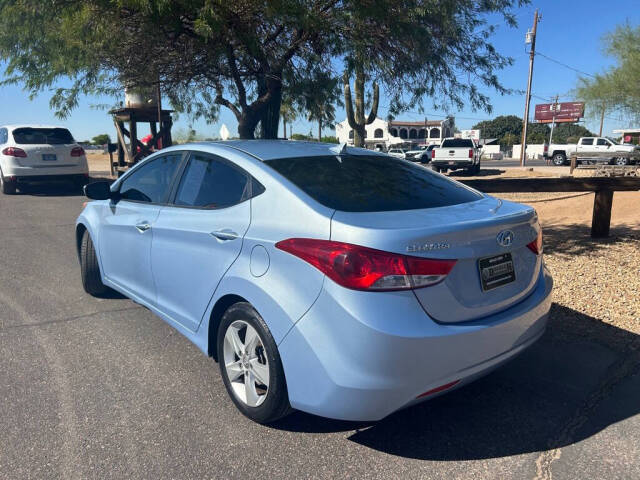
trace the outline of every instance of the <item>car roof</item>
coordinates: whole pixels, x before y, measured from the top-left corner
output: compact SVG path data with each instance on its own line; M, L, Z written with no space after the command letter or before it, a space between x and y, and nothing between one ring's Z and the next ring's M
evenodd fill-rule
M352 155L384 155L383 153L361 148L350 147L343 144L324 143L307 141L287 140L227 140L229 141L207 142L199 142L181 145L180 147L185 148L201 146L210 146L214 145L241 151L261 161L266 161L274 159L307 157L322 156L331 156L340 153Z

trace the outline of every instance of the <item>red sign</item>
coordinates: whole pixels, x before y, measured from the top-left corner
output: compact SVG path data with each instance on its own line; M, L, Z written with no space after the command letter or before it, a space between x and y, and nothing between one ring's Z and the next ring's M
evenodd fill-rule
M539 104L535 106L535 120L540 123L551 123L555 120L556 123L575 122L584 116L584 102L564 102L562 103Z

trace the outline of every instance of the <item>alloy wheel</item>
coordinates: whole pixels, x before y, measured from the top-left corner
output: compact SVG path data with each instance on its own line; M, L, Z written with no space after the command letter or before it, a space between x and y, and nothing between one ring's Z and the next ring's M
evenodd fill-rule
M237 320L229 325L224 337L223 352L223 359L226 373L234 394L238 399L246 405L252 407L260 406L264 401L267 395L269 386L269 364L265 353L265 349L262 339L254 327L242 320Z

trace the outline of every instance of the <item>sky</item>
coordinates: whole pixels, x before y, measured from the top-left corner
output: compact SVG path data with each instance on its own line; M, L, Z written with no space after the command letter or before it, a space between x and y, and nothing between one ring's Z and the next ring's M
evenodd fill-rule
M530 4L515 10L518 25L515 29L500 23L492 42L500 53L514 59L513 65L497 72L503 86L522 91L526 90L529 56L524 39L526 30L532 27L534 10L538 8L542 18L538 25L536 51L567 66L563 66L538 54L535 59L532 89L531 113L536 103L546 103L557 94L561 101L572 101L571 92L580 76L575 70L593 74L600 72L614 65L613 59L604 55L601 39L603 35L626 21L633 26L640 24L640 3L636 0L615 0L609 3L593 0L535 0ZM106 110L95 107L107 103L115 103L114 99L85 97L79 107L65 120L57 119L49 106L50 92L44 92L31 101L20 86L0 87L0 124L21 123L61 124L67 126L78 141L89 139L98 134L107 133L115 140L115 132L112 121ZM449 112L432 110L430 98L425 99L425 113L409 112L395 116L399 120L435 120L443 118L450 113L455 117L458 129L470 129L475 123L501 115L523 115L525 100L523 93L505 96L484 87L482 91L490 96L493 107L492 113L467 109ZM226 124L232 136L237 134L237 123L232 113L222 107L219 121L212 125L199 120L191 126L204 137L218 137L222 124ZM616 111L606 113L603 134L612 136L612 129L634 127ZM317 132L317 127L300 118L293 125L293 133ZM174 122L174 134L184 132L190 127L188 118L183 115ZM378 116L385 119L388 101L382 94ZM584 125L597 133L600 120L587 118ZM336 117L339 122L345 118L344 109L339 109ZM324 134L333 135L334 129L325 129Z

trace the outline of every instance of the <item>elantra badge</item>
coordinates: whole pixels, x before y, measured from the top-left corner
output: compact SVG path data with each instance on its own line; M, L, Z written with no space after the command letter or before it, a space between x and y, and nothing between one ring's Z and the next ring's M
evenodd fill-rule
M514 238L514 234L512 231L508 230L504 230L500 232L499 232L496 238L498 244L504 247L509 247L512 243Z
M450 248L450 244L445 242L438 242L434 243L416 244L406 246L406 250L408 253L429 251L446 249Z

